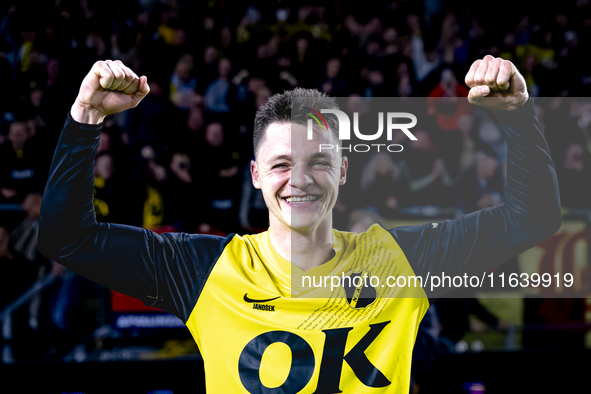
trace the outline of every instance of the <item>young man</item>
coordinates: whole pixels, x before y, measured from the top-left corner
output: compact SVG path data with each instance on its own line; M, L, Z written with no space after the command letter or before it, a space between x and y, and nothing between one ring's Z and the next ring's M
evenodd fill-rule
M106 286L173 313L185 322L203 354L208 392L233 393L399 393L408 392L412 350L418 326L429 305L429 298L440 295L429 288L349 284L336 287L301 285L304 274L314 278L375 276L383 284L391 277L481 273L551 236L560 226L560 205L554 168L522 76L510 62L489 56L475 62L466 76L470 101L496 110L506 133L508 149L508 183L504 204L449 221L386 230L376 225L360 235L332 230L332 212L340 186L346 181L348 162L340 153L318 153L318 143L338 143L334 135L315 129L312 140L308 140L304 120L290 117L296 101L321 108L335 104L331 99L315 91L297 90L272 97L258 112L255 122L255 161L250 165L254 186L261 189L270 212L270 230L257 235L219 237L188 234L157 234L144 229L96 222L92 202L93 162L103 117L136 106L149 92L146 76L139 78L119 61L98 61L84 80L65 125L53 162L43 202L39 247L44 254L79 273Z

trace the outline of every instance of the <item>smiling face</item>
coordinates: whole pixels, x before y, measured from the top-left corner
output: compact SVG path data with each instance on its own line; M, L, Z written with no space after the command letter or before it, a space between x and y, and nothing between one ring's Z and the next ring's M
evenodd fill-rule
M254 187L261 189L270 214L270 227L280 227L285 230L306 231L315 231L320 225L332 226L332 210L337 200L339 186L346 182L347 158L333 150L318 151L320 144L328 144L337 145L332 133L322 132L315 127L313 140L307 140L307 126L283 122L270 124L259 147L256 160L251 162L251 171Z

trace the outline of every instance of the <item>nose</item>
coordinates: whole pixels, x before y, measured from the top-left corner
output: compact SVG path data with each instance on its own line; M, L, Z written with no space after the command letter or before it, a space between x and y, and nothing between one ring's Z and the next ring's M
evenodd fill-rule
M293 165L291 169L289 185L293 188L296 188L302 190L308 186L313 183L313 180L309 170L308 166L303 163L298 163Z

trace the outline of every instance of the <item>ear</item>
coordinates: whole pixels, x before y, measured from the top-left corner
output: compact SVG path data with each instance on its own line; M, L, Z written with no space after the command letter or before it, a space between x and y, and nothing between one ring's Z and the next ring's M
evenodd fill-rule
M348 158L345 156L344 155L341 159L340 176L339 185L344 185L346 182L346 175L348 167Z
M256 189L261 189L260 180L258 169L255 160L251 160L250 165L250 169L253 185Z

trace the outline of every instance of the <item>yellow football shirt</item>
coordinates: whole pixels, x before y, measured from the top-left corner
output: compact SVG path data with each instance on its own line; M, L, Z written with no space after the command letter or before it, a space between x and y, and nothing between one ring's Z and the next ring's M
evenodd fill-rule
M333 231L334 258L322 265L304 272L280 256L271 243L268 232L250 236L234 236L218 258L186 323L203 355L208 393L406 393L409 387L412 351L419 324L430 304L422 288L387 286L387 277L415 275L410 265L390 233L375 224L368 232L361 234ZM315 277L317 285L324 282L323 278L350 276L356 274L375 277L373 283L383 283L371 293L372 285L358 285L348 297L344 286L309 286L311 279L302 286L302 277ZM368 294L359 303L360 290Z

